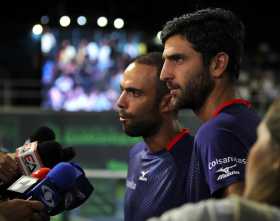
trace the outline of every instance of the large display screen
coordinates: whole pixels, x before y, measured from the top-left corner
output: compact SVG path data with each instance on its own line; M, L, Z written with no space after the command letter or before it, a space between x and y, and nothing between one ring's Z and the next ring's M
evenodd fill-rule
M131 60L137 56L147 52L147 36L140 32L128 32L119 30L115 31L87 30L78 29L66 30L50 29L45 31L41 38L42 66L42 82L43 86L42 95L43 96L41 105L44 109L71 111L105 111L114 109L115 102L119 94L119 84L122 72Z

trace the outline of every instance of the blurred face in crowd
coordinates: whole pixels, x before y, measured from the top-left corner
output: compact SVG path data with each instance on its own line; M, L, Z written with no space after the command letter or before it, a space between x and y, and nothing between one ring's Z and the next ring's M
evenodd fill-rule
M143 64L136 63L134 62L129 65L123 74L123 78L121 82L121 94L117 102L118 109L120 120L122 124L123 130L130 136L137 136L148 137L154 134L158 131L160 126L162 122L162 118L159 109L159 105L156 98L156 90L157 70L155 66Z
M167 81L167 85L171 91L172 97L172 101L173 105L177 108L189 108L195 110L199 110L213 89L214 87L214 82L209 72L205 67L203 63L202 55L200 53L193 49L192 44L186 40L184 36L178 34L170 37L165 41L163 56L165 60L164 65L161 72L161 80Z
M275 173L279 175L279 157L277 153L276 149L273 148L273 144L271 142L271 136L267 127L263 121L259 126L257 132L258 137L257 140L251 149L249 154L248 159L246 170L246 183L245 194L247 194L256 191L258 188L258 192L262 192L266 189L270 189L269 185L274 186L272 178L275 178Z

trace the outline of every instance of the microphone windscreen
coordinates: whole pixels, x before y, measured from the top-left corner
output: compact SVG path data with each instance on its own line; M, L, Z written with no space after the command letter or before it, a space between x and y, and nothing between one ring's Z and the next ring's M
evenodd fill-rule
M72 187L75 182L76 177L77 173L75 167L74 167L69 163L66 162L62 162L58 164L47 174L47 178L49 178L58 188L63 189L67 189L71 187Z
M40 142L55 140L55 134L52 129L49 129L51 128L44 126L42 126L39 128L34 132L33 133L30 137L30 139L29 137L30 142L38 141L38 143L42 143Z
M57 164L62 161L63 161L63 149L61 145L57 142L53 141L46 141L44 142L39 144L37 148L38 150L38 152L44 166L50 168L52 168Z
M73 147L68 147L66 148L65 148L61 151L63 152L62 155L63 161L69 161L73 159L75 157L76 153Z

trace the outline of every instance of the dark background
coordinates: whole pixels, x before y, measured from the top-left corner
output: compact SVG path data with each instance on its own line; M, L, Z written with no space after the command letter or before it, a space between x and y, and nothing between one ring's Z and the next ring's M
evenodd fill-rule
M96 28L96 18L103 15L112 18L121 17L125 19L125 29L138 29L156 34L162 27L167 20L198 8L209 7L221 7L233 10L244 22L247 28L246 45L247 50L253 50L262 42L268 42L274 50L280 50L278 42L279 35L278 24L280 20L279 9L273 1L231 1L221 0L211 1L201 0L145 1L123 1L119 0L81 1L66 0L54 1L12 1L5 2L5 6L1 4L0 15L1 32L0 37L0 73L2 78L29 78L40 79L40 48L39 44L31 40L31 30L33 25L40 22L40 17L47 14L50 18L50 26L58 26L58 18L65 14L76 17L80 15L85 15L88 19L88 27Z

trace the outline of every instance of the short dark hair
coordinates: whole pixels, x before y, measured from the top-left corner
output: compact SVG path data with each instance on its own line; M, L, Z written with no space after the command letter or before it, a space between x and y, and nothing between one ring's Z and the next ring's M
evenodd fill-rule
M169 90L165 82L161 80L160 81L160 76L161 70L163 66L164 61L162 57L162 53L160 52L151 52L144 55L140 55L140 56L135 58L133 62L140 64L143 64L153 66L157 68L157 72L156 89L156 99L158 103L160 102L163 96L169 93Z
M229 63L227 69L230 79L234 80L238 79L240 68L241 59L243 55L244 48L245 28L241 20L231 11L219 8L205 8L192 13L186 14L167 22L164 27L161 33L161 38L163 45L169 37L178 34L183 35L192 45L194 49L202 54L204 64L208 65L213 57L220 52L224 52L228 54L229 58Z

